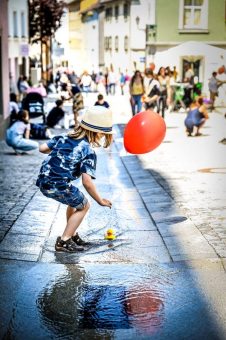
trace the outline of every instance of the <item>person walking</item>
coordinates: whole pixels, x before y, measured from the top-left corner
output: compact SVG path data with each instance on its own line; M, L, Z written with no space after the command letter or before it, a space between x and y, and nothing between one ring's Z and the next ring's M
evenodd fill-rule
M218 88L224 83L218 79L217 78L217 72L213 72L212 75L213 76L209 79L208 86L210 94L211 105L210 110L212 111L215 107L214 108L215 102L215 100L218 95Z
M144 93L145 92L144 85L143 77L140 71L138 70L137 69L131 79L129 86L131 98L130 101L131 101L132 113L134 115L140 112L142 108L142 96Z
M124 89L126 82L126 77L122 71L120 74L120 81L121 95L124 95Z
M77 231L89 209L90 205L87 199L81 191L75 186L71 182L81 177L83 186L91 197L100 205L111 208L112 204L110 200L103 198L98 192L92 179L95 179L96 164L97 160L96 154L92 147L100 147L103 139L103 147L108 147L112 142L112 111L103 107L95 106L86 110L82 118L75 127L74 130L63 136L56 136L46 143L40 145L39 149L40 153L49 154L42 164L36 183L43 195L59 202L67 205L66 217L67 222L63 235L56 238L55 251L71 252L84 251L87 243L80 238Z
M114 95L115 95L116 89L117 78L113 68L113 66L111 66L108 76L109 90L109 94Z
M29 121L29 115L28 111L24 110L22 110L17 113L17 117L15 122L7 129L6 134L6 142L8 146L12 147L15 151L17 155L27 151L29 151L37 149L39 145L38 142L29 139L30 135L30 129L31 129Z
M160 86L160 94L158 100L157 108L157 112L160 113L160 111L163 118L165 117L165 111L167 107L167 93L169 85L169 77L165 72L165 68L161 66L158 72L158 79Z
M23 76L19 83L19 89L20 97L20 101L21 101L26 97L27 91L30 87L30 85L29 85L27 76Z
M144 85L145 89L145 95L143 96L144 106L146 110L149 109L155 109L155 108L157 105L158 100L160 93L160 85L158 81L158 80L155 79L153 71L149 68L148 67L145 71Z
M82 76L81 77L81 83L80 83L82 86L82 91L86 93L90 92L91 90L92 79L88 72L86 71L84 71Z

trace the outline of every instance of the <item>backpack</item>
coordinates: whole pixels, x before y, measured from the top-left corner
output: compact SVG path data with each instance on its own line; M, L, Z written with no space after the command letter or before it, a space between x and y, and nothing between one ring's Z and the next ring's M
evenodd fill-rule
M50 133L50 132L45 124L40 123L38 124L31 123L30 138L33 139L47 139L51 138Z
M153 85L148 95L148 97L152 98L153 96L158 95L158 96L160 95L160 91L158 87L156 86L158 85L154 85L154 87ZM149 82L149 86L150 86L153 80L153 77Z

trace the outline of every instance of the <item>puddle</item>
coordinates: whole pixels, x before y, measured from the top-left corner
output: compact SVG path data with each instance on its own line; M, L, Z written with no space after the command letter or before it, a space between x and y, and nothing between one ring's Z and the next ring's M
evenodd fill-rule
M157 330L161 325L164 319L164 307L165 293L162 286L164 279L157 274L150 276L151 272L146 266L143 266L142 274L138 279L137 274L138 267L121 267L117 265L109 266L98 266L99 270L95 267L87 266L85 271L72 268L65 277L47 285L39 295L37 302L38 309L45 325L53 327L55 323L56 319L61 319L60 325L62 338L76 335L76 330L81 334L86 334L92 330L97 334L100 329L108 330L129 329L151 334ZM61 308L61 302L57 302L57 297L64 296L64 304L67 308ZM168 277L165 277L165 283L169 283ZM66 326L69 324L74 326L70 329ZM65 328L63 320L66 321Z
M195 285L190 276L183 270L164 265L130 265L114 264L90 265L37 264L22 276L23 280L18 287L9 321L3 328L3 338L12 339L126 339L170 339L181 339L186 332L188 338L195 338L194 335L199 334L201 338L206 338L204 334L214 335L210 320L208 318L208 310L199 291L195 289ZM208 322L208 331L205 327Z

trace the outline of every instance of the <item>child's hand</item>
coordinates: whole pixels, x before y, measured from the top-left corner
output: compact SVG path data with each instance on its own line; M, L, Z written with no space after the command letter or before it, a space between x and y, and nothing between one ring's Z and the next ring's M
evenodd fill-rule
M102 206L106 206L110 208L112 207L112 203L108 200L103 198L101 202L99 204Z

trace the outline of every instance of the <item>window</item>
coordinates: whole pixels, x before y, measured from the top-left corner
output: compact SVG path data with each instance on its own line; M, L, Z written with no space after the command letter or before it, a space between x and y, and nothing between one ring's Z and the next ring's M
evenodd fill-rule
M108 46L109 44L109 50L112 50L112 37L109 37L109 41Z
M180 29L186 29L184 30L191 29L207 29L208 27L208 0L180 0L180 13L179 18L180 24L179 22Z
M108 37L105 37L104 40L104 46L106 52L109 48L108 39Z
M119 40L118 36L115 36L115 51L118 51L119 47Z
M104 40L104 45L105 51L108 51L112 49L112 37L105 37Z
M128 45L129 41L128 40L128 36L125 36L124 39L124 49L127 53L128 51Z
M18 23L17 12L15 11L13 11L13 35L14 37L18 37Z
M124 18L126 21L129 14L129 7L127 3L126 2L123 6L123 12Z
M110 7L105 10L105 15L106 21L110 21L112 18L112 8Z
M117 21L118 20L119 12L119 6L117 6L119 5L115 6L115 20Z
M21 36L24 37L26 36L25 27L25 17L24 12L21 12Z

